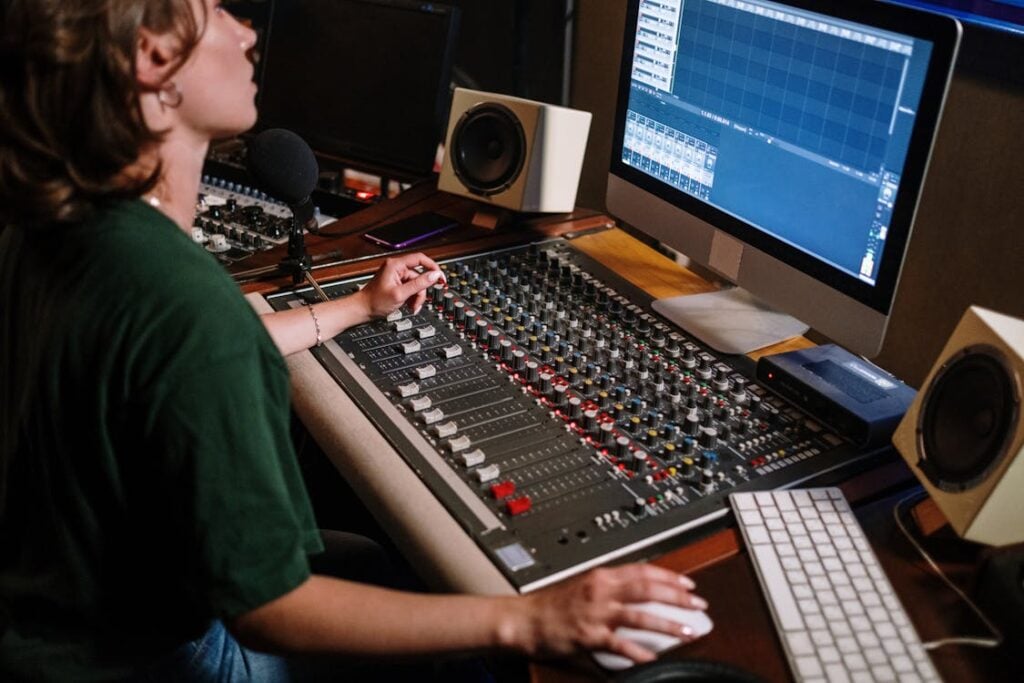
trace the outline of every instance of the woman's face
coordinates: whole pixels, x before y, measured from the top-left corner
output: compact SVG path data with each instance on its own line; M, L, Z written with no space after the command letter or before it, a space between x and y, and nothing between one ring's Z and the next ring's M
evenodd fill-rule
M236 135L252 127L256 120L254 70L246 52L255 45L256 37L255 32L238 21L215 0L193 0L195 16L200 19L204 16L203 9L205 4L206 23L199 42L187 61L172 78L182 92L182 100L178 113L183 123L204 138L213 139Z

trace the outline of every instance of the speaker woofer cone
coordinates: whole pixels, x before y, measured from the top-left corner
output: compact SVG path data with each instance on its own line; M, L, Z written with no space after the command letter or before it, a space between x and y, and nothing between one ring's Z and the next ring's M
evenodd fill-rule
M449 152L454 172L467 189L474 193L486 196L502 192L512 185L522 172L526 154L526 141L522 126L517 116L508 108L498 103L484 102L469 109L461 116L452 133Z
M918 466L935 486L944 491L958 492L974 487L1007 455L1020 408L1018 391L1009 365L999 350L987 345L975 345L963 349L948 360L937 373L923 398L917 429L921 457Z

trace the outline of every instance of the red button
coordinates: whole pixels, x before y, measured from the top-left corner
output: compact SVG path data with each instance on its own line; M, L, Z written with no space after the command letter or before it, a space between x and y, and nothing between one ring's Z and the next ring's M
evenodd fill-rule
M510 515L516 515L521 514L531 509L532 505L531 499L526 495L507 501L506 506L507 510Z
M499 483L495 484L490 487L491 492L495 499L500 500L507 498L515 492L516 488L514 482L510 481L504 481Z

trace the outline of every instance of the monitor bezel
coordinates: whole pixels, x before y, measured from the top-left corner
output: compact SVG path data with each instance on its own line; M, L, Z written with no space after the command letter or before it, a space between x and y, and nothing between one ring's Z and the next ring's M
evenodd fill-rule
M932 54L926 74L914 129L912 133L876 282L873 286L804 252L732 215L670 186L621 161L630 92L635 33L641 0L631 0L627 11L615 116L610 173L778 260L787 265L884 315L888 315L891 309L934 137L959 42L960 25L952 18L887 3L867 2L863 0L822 1L790 0L779 3L932 42ZM633 226L642 231L643 226Z
M420 159L401 158L388 155L383 156L371 145L363 144L357 139L323 135L315 131L301 131L302 135L317 153L357 168L412 179L426 177L434 170L435 157ZM442 143L447 123L451 98L450 85L458 39L460 12L457 6L441 3L424 3L417 0L344 0L350 3L382 6L437 16L445 17L447 38L438 79L437 95L433 108L432 128L437 142ZM285 0L271 0L267 22L264 53L261 68L261 80L265 80L271 60L275 18L279 4ZM255 131L287 125L287 121L267 120L260 116ZM266 94L265 83L261 83L258 99L260 111Z

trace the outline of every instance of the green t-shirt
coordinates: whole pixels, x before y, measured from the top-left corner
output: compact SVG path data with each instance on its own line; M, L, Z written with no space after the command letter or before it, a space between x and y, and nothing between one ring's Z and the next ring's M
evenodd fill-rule
M0 280L0 353L22 352L10 330L26 330L44 357L29 398L28 423L9 458L6 505L0 526L0 676L81 680L124 676L203 632L211 618L232 618L293 590L309 576L308 554L322 548L290 440L287 368L260 321L216 260L164 216L141 201L117 203L79 226L0 236L6 272Z

